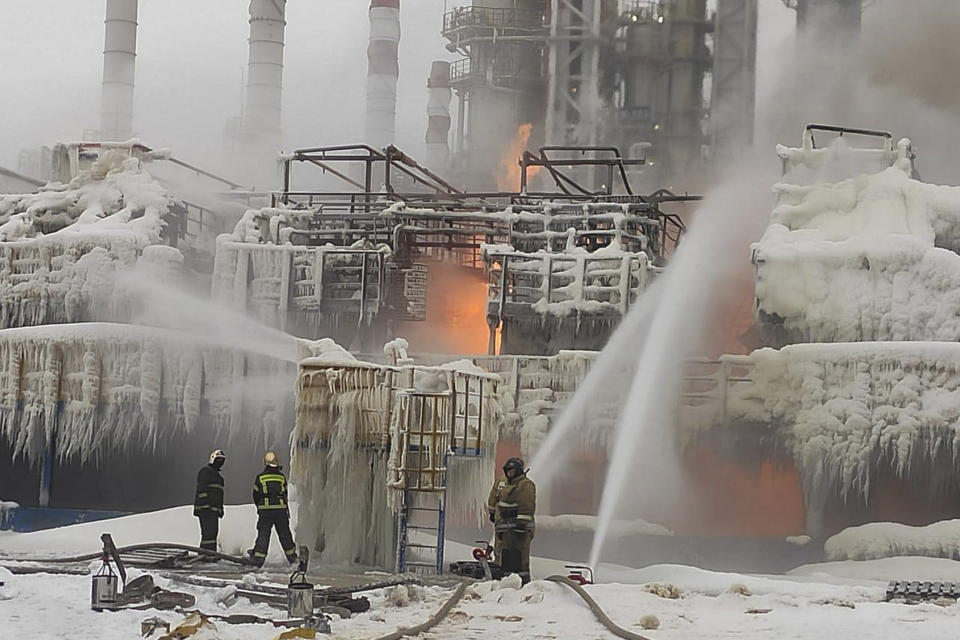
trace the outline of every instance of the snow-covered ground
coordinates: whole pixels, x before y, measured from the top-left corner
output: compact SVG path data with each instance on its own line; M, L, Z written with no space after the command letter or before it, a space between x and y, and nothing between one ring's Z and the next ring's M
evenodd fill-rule
M826 541L824 548L827 558L831 560L865 560L907 555L914 556L927 556L937 558L960 558L960 520L945 520L925 526L914 526L889 522L877 522L848 528L833 536Z
M600 583L587 589L614 621L630 630L656 639L739 638L845 638L855 635L872 638L926 638L953 634L960 623L960 606L950 603L909 605L882 602L887 579L931 579L960 580L960 562L945 559L904 557L862 562L835 562L800 567L786 576L756 576L711 572L691 567L661 564L638 570L606 565L598 568ZM476 583L441 625L422 638L611 638L576 594L566 587L538 579L520 590L509 584ZM95 613L89 609L89 576L13 575L0 568L0 640L60 638L110 640L138 637L140 620L156 615L175 624L183 617L170 612L134 611ZM0 547L8 554L75 553L95 550L100 531L109 530L120 545L153 540L195 543L196 525L188 506L159 512L29 534L7 534L0 537ZM334 638L375 638L401 627L421 623L431 616L453 592L443 587L414 587L370 593L370 611L332 623ZM249 613L276 620L285 616L282 612L241 599L228 608L216 601L217 591L175 584L153 574L159 586L196 594L198 609L219 615ZM237 551L252 541L254 515L251 507L228 507L220 539L226 551ZM218 638L239 640L273 638L279 632L268 624L230 625L218 623ZM532 568L537 578L563 572L563 562L535 559ZM447 543L448 560L465 559L470 551L466 546ZM645 631L639 624L644 616L657 616L660 629ZM267 565L282 566L282 559L273 555ZM253 577L263 580L267 574L260 572ZM679 590L679 598L664 597Z

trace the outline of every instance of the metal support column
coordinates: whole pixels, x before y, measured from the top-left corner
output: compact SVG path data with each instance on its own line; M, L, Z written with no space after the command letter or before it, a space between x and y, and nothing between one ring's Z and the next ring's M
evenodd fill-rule
M717 0L717 7L714 30L714 58L710 125L713 151L722 157L735 154L752 145L755 107L758 0Z

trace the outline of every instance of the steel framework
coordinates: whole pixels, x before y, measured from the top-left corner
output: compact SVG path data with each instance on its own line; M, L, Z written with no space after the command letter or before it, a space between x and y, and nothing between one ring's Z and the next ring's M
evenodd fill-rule
M598 139L601 102L599 94L602 12L602 0L551 0L550 25L549 81L546 120L547 145L577 145L596 146Z
M755 104L758 0L717 0L717 9L714 28L714 58L710 125L713 151L722 156L732 155L753 143L753 135Z

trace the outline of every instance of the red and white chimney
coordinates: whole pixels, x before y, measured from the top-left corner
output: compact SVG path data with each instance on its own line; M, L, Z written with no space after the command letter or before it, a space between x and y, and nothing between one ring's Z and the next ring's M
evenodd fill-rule
M138 0L106 0L105 32L100 127L100 139L104 141L123 142L133 137L133 108L138 9Z
M428 125L426 135L426 159L428 167L436 171L444 172L448 167L449 159L449 133L451 125L450 105L452 100L452 91L450 79L451 64L446 61L433 61L431 67L431 71L428 81Z
M396 89L399 70L398 57L398 45L401 37L400 14L400 0L372 0L369 9L370 31L367 54L368 60L367 96L366 115L366 137L369 144L379 149L394 143L396 111Z

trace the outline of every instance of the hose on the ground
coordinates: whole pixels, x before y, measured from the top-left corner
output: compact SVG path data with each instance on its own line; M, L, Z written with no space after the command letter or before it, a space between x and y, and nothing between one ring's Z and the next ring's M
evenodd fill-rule
M596 602L586 591L582 585L562 575L554 575L546 578L546 580L560 584L564 584L574 590L586 603L597 619L612 633L618 637L628 640L650 640L649 638L627 630L615 624L600 607Z
M126 553L143 550L172 549L193 552L201 555L231 562L242 565L256 565L249 558L238 556L233 556L193 546L175 543L144 543L117 548L118 553ZM40 563L68 563L81 562L98 559L104 555L102 551L82 555L57 558L27 558L11 556L2 556L0 560Z
M402 628L389 634L377 638L374 640L399 640L406 636L415 636L427 631L440 623L449 613L465 593L467 586L467 582L461 582L456 591L438 611L434 616L424 623L411 628Z
M232 586L241 587L246 590L276 595L285 595L287 590L285 586L275 586L259 584L253 585L235 580L226 580L214 578L176 574L163 572L160 576L175 581L196 586L215 588L222 588ZM415 576L408 575L377 582L367 583L346 587L334 587L315 590L315 595L325 597L346 595L407 584L422 584L421 580Z

